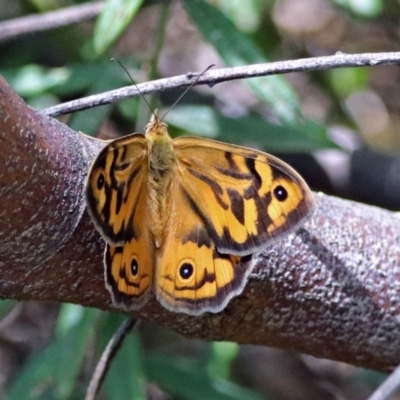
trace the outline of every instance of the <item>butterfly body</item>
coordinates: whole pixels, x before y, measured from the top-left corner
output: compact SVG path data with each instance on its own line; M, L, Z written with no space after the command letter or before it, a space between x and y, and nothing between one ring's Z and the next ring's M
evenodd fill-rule
M149 220L152 222L149 224L156 248L161 248L167 220L164 216L168 213L169 195L169 190L171 186L174 166L175 162L175 158L172 146L172 141L168 134L166 125L152 120L148 125L146 131L145 139L148 145L148 200Z
M312 194L300 176L279 159L259 151L194 137L169 138L166 124L154 116L147 126L145 135L135 134L113 141L102 150L95 160L89 173L86 192L89 213L106 242L105 259L105 279L115 304L127 310L138 309L148 301L151 293L169 310L196 315L206 312L220 312L231 298L241 293L253 266L254 255L279 238L293 231L310 216L313 208Z

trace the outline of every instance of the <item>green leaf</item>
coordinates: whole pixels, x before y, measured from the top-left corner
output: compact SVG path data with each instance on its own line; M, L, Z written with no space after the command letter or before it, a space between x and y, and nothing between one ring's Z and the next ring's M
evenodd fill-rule
M79 324L82 320L85 312L85 308L74 304L63 304L61 308L59 313L58 318L56 329L56 335L61 337L69 332L73 328Z
M144 363L146 370L146 374L148 378L156 383L171 395L179 398L191 400L217 399L222 400L260 400L264 398L261 395L253 391L241 387L228 381L222 379L209 376L204 365L202 365L195 361L191 361L180 358L174 358L157 355L149 355L144 359Z
M47 92L58 85L64 84L70 77L70 72L68 68L60 67L62 68L54 68L50 69L34 64L30 64L17 69L11 69L3 71L2 72L5 78L17 93L22 96L29 97L41 95Z
M222 116L216 112L213 108L206 106L177 106L167 114L166 119L170 126L171 133L174 132L173 126L178 128L186 133L193 135L203 136L231 143L249 146L255 145L266 149L272 152L308 152L312 150L324 148L338 148L338 146L330 140L324 127L312 122L308 122L294 126L284 126L272 124L261 117L256 115L248 116L234 119Z
M65 331L62 328L59 335L42 351L30 357L12 384L7 397L8 400L32 399L54 399L61 400L68 399L75 387L76 381L87 346L88 341L91 339L94 324L99 314L99 310L85 309L78 321Z
M186 10L191 18L206 40L211 43L228 66L232 67L260 63L266 63L268 61L262 52L246 35L239 31L227 17L219 10L214 6L203 0L191 0L183 3ZM246 82L261 100L267 103L274 111L281 121L288 123L294 124L301 120L301 115L297 97L295 92L283 77L279 76L270 76L247 79Z
M77 92L87 95L96 94L121 87L131 82L125 72L114 62L108 60L103 62L80 63L61 68L46 68L32 64L19 69L12 68L2 71L5 78L18 94L26 98L29 104L33 107L41 109L58 102L55 96L75 96ZM97 134L100 128L111 112L113 105L106 105L101 107L96 107L72 114L68 122L69 126L73 129L93 135ZM125 65L132 65L129 58Z
M343 7L348 9L355 14L364 17L372 18L381 15L383 11L384 4L383 0L335 0L335 2Z
M117 40L127 27L134 17L140 8L144 0L107 0L104 8L97 21L95 28L93 41L94 47L98 54L102 54Z
M369 71L365 68L344 68L342 69L334 69L327 72L331 85L335 92L342 98L349 96L352 93L357 90L364 89L368 85Z
M106 63L97 64L96 68L87 69L85 73L95 77L102 77L99 79L90 79L90 86L85 94L87 96L118 88L124 85L126 81L124 74L120 73L119 67L114 62L108 62ZM69 120L68 124L72 129L86 133L95 136L104 122L108 117L114 105L110 104L99 107L96 107L73 114Z
M29 3L39 11L43 12L57 9L58 7L57 1L53 0L29 0Z
M33 400L46 398L43 395L48 391L52 384L52 373L51 369L54 365L53 359L57 349L55 344L53 343L40 353L32 356L19 373L13 382L6 397L6 400L13 400L28 399ZM54 398L53 396L49 398Z
M230 375L231 366L238 353L239 349L239 345L237 343L229 342L213 342L212 345L213 352L213 356L208 366L208 371L211 377L218 377L224 379L229 379Z
M5 317L12 309L12 308L18 304L16 301L12 300L4 299L5 300L0 300L0 319Z
M262 22L264 16L263 9L262 5L265 5L265 3L262 4L259 0L248 0L244 2L243 0L219 0L218 4L221 9L234 23L239 29L248 32L253 32L257 30Z
M101 312L97 310L84 308L76 305L66 305L62 306L70 308L69 313L71 315L71 308L75 308L75 315L74 320L70 318L69 329L65 330L65 321L60 320L60 323L64 325L62 329L58 329L60 335L56 337L57 347L57 355L55 364L53 367L54 374L55 392L58 399L67 399L73 391L78 374L80 370L83 358L86 352L88 343L91 338L94 331L95 323Z

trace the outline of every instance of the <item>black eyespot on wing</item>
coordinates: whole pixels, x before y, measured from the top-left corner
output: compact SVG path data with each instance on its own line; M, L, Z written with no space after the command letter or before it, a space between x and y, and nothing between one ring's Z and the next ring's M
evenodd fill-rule
M97 189L99 190L103 189L105 182L105 177L103 173L100 173L97 179Z
M139 267L138 262L136 258L132 258L130 267L132 275L135 276L137 275L139 271Z
M185 262L180 266L179 273L181 277L181 278L186 280L190 278L193 275L194 269L193 265L191 263Z
M274 188L273 193L275 197L278 201L282 202L286 200L288 196L288 192L287 191L283 186L279 185Z

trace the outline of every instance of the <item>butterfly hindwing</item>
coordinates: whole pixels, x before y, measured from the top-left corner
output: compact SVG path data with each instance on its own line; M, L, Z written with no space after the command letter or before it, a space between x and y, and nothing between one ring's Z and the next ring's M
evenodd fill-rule
M236 256L220 253L198 214L191 207L179 181L175 181L171 189L170 208L168 221L166 227L166 236L156 262L155 292L158 300L167 308L171 310L197 315L206 312L217 312L223 309L230 299L242 291L253 264L252 255L244 256Z
M104 257L105 269L105 279L107 288L111 292L113 303L117 306L126 310L139 309L148 301L153 283L154 271L154 260L153 255L154 251L146 235L134 238L127 242L122 246L114 246L107 244Z

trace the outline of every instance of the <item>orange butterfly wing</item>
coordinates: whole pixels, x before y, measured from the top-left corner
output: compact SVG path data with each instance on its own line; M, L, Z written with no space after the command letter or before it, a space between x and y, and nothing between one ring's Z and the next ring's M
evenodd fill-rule
M214 141L191 137L182 137L173 141L176 156L178 160L178 175L186 197L202 220L219 251L230 254L247 255L263 248L274 240L296 230L313 212L314 202L312 193L299 174L284 162L268 154L255 150Z
M154 268L154 248L147 225L148 183L148 146L144 135L134 134L114 141L102 150L93 164L88 177L89 186L87 192L88 209L93 220L106 242L105 259L105 274L106 284L112 295L113 300L116 305L127 309L138 309L148 300L153 282Z
M311 192L300 176L286 164L273 156L254 150L199 138L187 137L170 140L165 126L155 116L148 126L148 136L136 134L114 141L104 148L94 162L88 177L87 196L88 208L95 225L106 241L105 262L106 283L115 304L127 310L140 308L148 299L152 288L161 304L173 311L197 315L207 312L220 312L230 299L242 292L252 268L254 255L277 239L293 231L311 215L314 203ZM150 146L155 146L150 160Z
M196 212L186 195L184 189L180 184L178 176L171 189L170 208L165 231L166 235L156 259L155 293L158 300L163 306L172 311L197 315L207 312L219 312L226 306L230 299L242 291L253 265L253 255L236 256L219 252L203 221Z
M166 307L174 311L181 311L196 315L206 311L217 312L223 309L231 298L242 291L252 267L253 255L277 239L293 231L312 214L313 206L312 194L300 176L286 164L272 156L258 151L198 138L186 137L173 140L174 153L177 159L174 174L174 182L171 188L170 211L167 219L166 236L161 250L156 259L156 294L159 301Z

